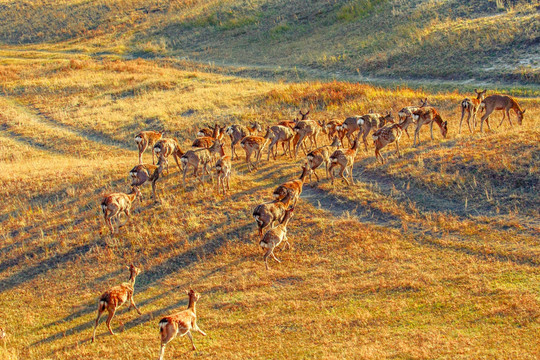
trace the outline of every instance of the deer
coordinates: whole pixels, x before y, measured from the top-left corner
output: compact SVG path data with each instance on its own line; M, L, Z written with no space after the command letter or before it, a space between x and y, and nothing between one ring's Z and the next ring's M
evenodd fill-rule
M458 132L460 135L463 120L466 112L468 113L467 122L468 127L471 134L473 132L469 121L472 114L472 118L473 130L476 125L476 121L477 113L483 109L482 101L485 97L487 90L479 91L475 88L474 91L478 97L471 99L467 98L462 101L461 104L462 113Z
M340 175L345 181L347 185L354 184L354 181L352 176L354 161L358 150L358 146L360 134L360 131L354 140L353 145L350 149L339 149L333 152L330 158L330 166L329 171L331 178L331 184L334 185L334 177L333 168L337 166L341 166ZM349 183L348 179L344 175L344 171L348 171L348 175L350 175L351 183Z
M130 193L113 193L105 195L101 203L102 212L103 212L105 221L111 230L111 234L114 234L114 229L112 223L112 219L116 219L117 221L118 228L125 225L129 219L130 215L130 211L132 204L137 198L141 196L140 190L136 186L132 186ZM118 224L118 217L123 212L127 218L125 222L121 225Z
M418 137L418 146L420 143L420 138L419 134L421 126L425 124L430 124L431 139L433 140L433 123L437 123L440 128L442 135L445 139L448 132L448 125L447 121L443 121L437 110L433 107L423 107L413 112L413 118L416 122L416 127L413 145L415 147L417 146L416 141Z
M139 188L148 181L151 181L152 187L152 196L154 200L157 200L156 189L156 183L162 173L165 160L162 156L160 156L157 165L144 164L136 165L129 173L132 178L131 186L135 186Z
M526 110L522 109L515 99L509 96L494 94L496 95L491 95L482 100L482 104L483 104L485 108L485 112L480 121L481 121L480 131L483 132L483 123L485 119L489 130L491 130L489 123L489 117L494 110L499 110L503 111L503 117L499 125L499 127L503 124L505 117L508 117L508 120L511 126L513 126L510 116L509 110L514 110L517 116L517 121L520 126L523 120L524 115Z
M300 147L303 143L306 138L309 138L312 149L313 147L317 148L317 137L321 131L321 126L316 121L312 120L300 120L296 125L294 129L298 136L298 138L293 140L293 143L295 143L295 158L297 157L298 151Z
M315 170L324 163L326 171L326 177L329 178L328 172L330 160L330 155L342 145L337 135L334 135L333 142L329 145L323 146L316 149L307 154L307 163L310 170L309 180L311 183L311 176L312 172L316 177L318 183L319 182L319 178Z
M215 165L215 169L217 178L217 187L218 193L221 186L223 191L223 195L227 194L225 189L230 190L230 186L231 168L232 168L231 161L231 157L225 154L223 148L223 144L220 144L219 153L220 157L217 161Z
M239 125L237 124L229 126L225 129L225 133L230 136L231 142L231 159L234 160L236 155L236 159L238 159L238 155L237 155L235 150L235 146L244 138L249 135L262 130L261 126L258 122L254 122L248 126Z
M292 159L291 141L296 133L290 128L285 126L280 125L276 125L268 128L265 137L271 139L268 151L267 161L269 160L270 154L276 145L275 153L274 151L273 156L276 161L277 149L277 144L281 143L283 151L283 155L286 155L287 151L285 148L286 145L289 152L289 155Z
M179 160L184 153L181 149L178 142L177 138L171 139L173 138L165 138L167 139L162 139L156 142L153 149L155 153L159 156L163 157L167 170L167 174L169 173L168 156L172 155L180 171L183 171L180 165Z
M249 170L251 173L252 169L250 168L256 169L262 153L269 139L263 137L250 135L245 137L241 142L241 146L244 150L246 154L246 162ZM251 162L251 155L255 152L255 163Z
M98 311L92 338L92 344L95 340L96 330L102 313L106 310L108 311L108 316L106 322L107 327L111 335L115 335L110 325L111 321L114 316L117 309L127 301L130 301L129 311L133 306L140 316L142 313L137 307L133 299L134 292L134 288L136 277L140 274L141 270L132 264L126 267L130 270L130 276L128 282L125 282L120 285L112 287L103 293L99 299L97 312Z
M268 257L271 255L278 263L282 262L278 259L277 259L273 251L283 240L286 244L290 250L291 246L287 238L287 226L292 216L294 210L294 206L285 211L285 214L281 223L275 227L268 230L264 235L259 243L260 247L267 250L263 256L265 264L266 270L269 270L268 261Z
M401 124L402 130L404 130L407 135L407 136L410 140L410 137L407 130L410 125L414 123L413 114L413 112L419 109L420 108L427 106L428 102L428 98L423 98L425 99L420 99L420 105L418 106L407 106L401 109L398 113L399 123Z
M309 167L306 163L302 167L302 172L299 178L294 180L289 181L284 183L279 186L274 190L273 194L276 199L280 199L284 197L289 193L293 202L293 206L297 207L296 206L298 200L302 192L303 188L303 184L305 183L307 175L309 171Z
M332 120L328 121L324 120L325 121L319 121L319 124L323 130L321 131L327 135L329 141L332 142L335 135L336 136L337 134L338 138L341 135L339 131L341 128L342 123L336 120ZM342 138L339 139L342 140Z
M178 335L181 336L187 335L191 342L192 346L192 350L196 350L191 332L192 330L200 333L201 335L206 336L206 333L199 328L197 324L196 303L200 298L200 294L191 289L188 292L186 289L186 294L188 295L189 301L187 309L162 318L159 322L159 326L161 338L161 344L159 360L163 360L166 345Z
M279 199L277 198L272 201L257 205L254 209L252 214L257 224L259 237L260 235L262 239L264 229L269 227L273 227L277 223L282 221L286 210L289 206L291 201L292 195L290 192L287 192L284 197Z
M387 112L384 116L380 114L376 113L369 113L358 118L357 121L357 125L360 129L358 135L358 136L362 135L365 148L365 151L367 151L367 137L370 132L382 128L385 124L390 123L394 123L394 119L390 112Z
M223 139L224 133L224 127L221 127L217 124L215 124L213 131L212 129L212 134L209 136L204 135L206 136L199 137L193 141L192 146L192 147L196 147L200 148L202 147L209 148L214 142L217 139L221 141Z
M146 149L150 146L152 150L152 164L155 164L154 153L153 148L154 144L162 138L164 132L146 131L140 131L135 137L135 142L137 143L139 154L139 164L143 164L142 156Z
M398 157L401 158L401 155L399 151L399 141L402 135L402 123L386 126L376 131L372 136L374 141L375 149L375 157L380 160L383 165L386 161L380 152L380 150L390 143L395 142Z
M204 173L211 175L208 170L208 166L211 162L214 157L214 154L219 154L222 147L222 143L216 139L213 145L209 148L201 148L193 150L189 150L184 154L182 156L180 160L182 163L184 168L183 171L183 178L184 188L186 185L186 176L188 169L190 166L194 168L193 174L199 181L203 186ZM201 176L198 175L199 166L201 166Z

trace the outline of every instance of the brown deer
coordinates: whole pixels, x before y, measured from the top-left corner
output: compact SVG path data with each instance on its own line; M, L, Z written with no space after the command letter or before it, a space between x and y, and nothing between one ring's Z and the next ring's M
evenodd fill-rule
M293 139L293 143L295 144L295 158L297 157L298 151L300 147L303 143L307 137L310 141L312 148L317 148L317 137L322 130L320 124L313 120L300 120L296 125L294 129L298 136L298 139Z
M367 137L372 130L374 131L381 128L388 123L394 123L394 119L390 112L388 112L384 115L376 113L370 113L362 116L357 119L357 126L359 127L359 131L358 136L362 135L363 140L365 147L365 151L367 151Z
M221 127L217 124L215 124L214 128L210 136L205 136L199 137L193 141L192 146L192 147L196 147L200 148L203 147L207 148L211 147L215 140L217 139L221 141L223 139L225 127Z
M244 150L246 154L246 162L249 170L251 173L252 169L250 168L256 169L262 153L268 141L265 137L255 136L250 135L245 137L241 142L241 146ZM255 158L255 163L251 162L251 156L254 152Z
M340 130L344 132L344 136L342 139L346 136L350 146L352 145L352 141L351 139L353 135L356 131L360 131L360 127L358 124L359 119L363 116L353 116L345 119L344 121L341 125L339 129Z
M284 197L280 199L276 199L272 201L257 205L254 209L252 214L257 224L258 229L258 233L262 238L263 232L266 228L275 226L275 224L281 222L286 210L289 206L291 201L292 195L290 192L287 192Z
M136 186L132 186L130 193L113 193L105 195L101 203L102 212L103 212L105 221L111 230L111 234L114 234L114 229L112 223L112 219L116 219L117 221L118 228L125 225L129 219L130 211L132 204L137 198L141 196L140 190ZM120 226L118 219L119 216L122 212L126 215L126 219L124 223Z
M295 133L291 128L284 126L280 125L270 126L269 130L271 131L272 135L268 135L271 140L268 151L267 161L269 160L270 154L276 145L275 153L274 151L273 156L276 161L277 151L277 146L280 142L285 156L287 151L285 147L286 145L289 152L289 155L292 159L291 142L295 134Z
M264 235L260 241L259 245L264 249L267 249L263 257L265 264L266 270L269 270L268 261L268 257L271 255L278 263L282 262L274 256L276 255L273 252L276 247L283 241L287 244L289 249L291 247L288 241L287 236L287 226L292 216L294 210L294 206L285 211L285 214L281 223L275 227L268 230Z
M509 96L501 95L495 94L497 95L491 95L482 100L482 104L484 104L485 112L480 121L481 121L480 131L483 132L483 123L485 119L489 130L491 130L489 123L489 117L494 110L499 110L503 111L503 117L499 125L500 128L505 118L508 117L508 120L511 126L513 126L511 120L509 111L513 109L517 116L517 121L520 126L523 120L524 114L526 110L523 110L519 105L516 100Z
M307 154L307 163L310 170L309 180L311 183L311 176L312 172L316 177L318 183L319 182L319 178L315 170L320 167L324 162L326 171L326 177L329 178L328 172L330 161L330 155L341 146L341 142L336 134L331 144L316 149Z
M230 181L232 165L231 162L231 157L225 154L223 147L222 143L219 150L220 158L216 161L215 167L217 178L217 185L218 193L221 186L225 196L226 190L230 190Z
M230 126L225 129L225 133L230 136L231 142L231 159L234 160L236 155L236 159L238 159L238 155L237 155L235 150L235 146L245 137L256 132L262 130L261 124L255 122L247 126L235 124Z
M420 105L418 106L407 106L401 109L398 113L399 123L400 123L408 138L410 139L410 137L408 133L408 127L412 124L414 124L413 113L415 111L419 109L420 108L427 106L428 101L426 97L425 99L420 99Z
M102 294L98 302L98 311L92 338L93 343L95 340L96 330L102 313L106 310L108 311L108 316L106 323L108 329L111 335L115 335L110 325L111 321L114 316L117 309L127 301L131 302L129 308L134 307L140 316L142 313L137 307L133 299L135 281L138 274L139 276L141 270L132 264L126 268L128 268L130 272L130 276L128 282L125 282L120 285L111 288Z
M153 149L158 156L163 157L165 165L167 170L167 175L169 172L168 156L172 155L180 171L183 171L180 165L179 160L184 153L180 147L177 139L167 138L166 139L162 139L156 142Z
M354 184L354 181L352 176L354 161L358 150L358 146L360 133L360 131L354 140L353 145L350 149L339 149L333 152L330 158L331 163L328 171L329 171L331 178L331 184L335 183L334 182L334 177L333 168L340 165L340 175L345 181L347 185ZM350 184L348 180L344 175L344 171L348 171L348 175L350 176L351 182Z
M383 147L395 141L398 157L402 157L399 151L399 141L401 137L402 133L402 129L401 124L393 124L382 128L376 131L372 136L374 141L375 149L375 153L376 159L380 160L383 165L385 160L380 151Z
M206 333L199 328L197 324L196 303L200 298L200 294L191 289L186 292L189 298L189 301L187 309L165 317L160 320L159 324L161 339L161 344L159 360L163 360L166 345L178 335L181 336L187 335L191 342L193 350L196 350L192 337L191 330L198 331L201 335L206 336Z
M135 137L135 142L137 143L139 154L139 164L143 164L142 156L145 151L149 145L152 150L152 164L155 164L154 154L153 147L156 142L162 138L164 132L146 131L140 131Z
M194 168L193 174L199 181L203 186L204 173L211 175L208 168L214 158L214 154L219 154L222 147L222 143L216 139L213 145L209 148L201 148L193 150L189 150L184 154L182 156L180 160L182 163L184 168L183 171L183 178L184 188L186 185L186 176L188 169L190 166ZM201 174L199 177L198 170L201 166Z
M155 200L157 200L156 189L156 183L162 173L165 160L162 156L160 156L157 165L144 164L136 165L130 172L130 176L132 177L132 181L131 186L135 186L139 188L148 181L151 181L153 198Z
M475 129L477 113L483 109L482 101L485 97L487 90L479 91L475 88L474 91L478 97L471 99L467 98L462 101L461 104L462 113L458 132L460 135L463 120L466 112L468 113L467 122L468 127L471 134L473 132L471 128L470 120L472 114L472 119L473 129Z
M273 195L278 199L284 198L287 194L291 194L291 199L293 202L293 206L296 206L298 200L302 192L303 188L303 184L305 183L307 175L309 171L309 168L307 164L302 165L302 172L299 178L297 179L286 182L279 186L274 190Z
M416 141L418 137L418 146L420 143L420 137L419 135L421 126L425 124L430 124L431 139L433 140L433 123L437 123L440 128L442 135L445 139L448 132L448 126L447 121L443 121L438 112L435 108L431 107L423 107L413 112L413 119L417 122L413 144L414 148L417 146Z
M339 130L341 130L341 125L343 124L338 121L334 120L327 121L325 120L323 121L319 121L319 125L320 125L322 129L322 133L326 134L327 136L329 141L332 142L334 137L334 136L338 136L339 139L340 135ZM342 140L341 137L340 140Z

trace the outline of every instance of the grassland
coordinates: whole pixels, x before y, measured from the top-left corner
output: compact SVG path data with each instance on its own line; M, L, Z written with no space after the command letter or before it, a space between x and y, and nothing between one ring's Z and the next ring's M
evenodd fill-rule
M184 289L190 286L203 294L198 306L199 324L208 337L193 335L200 351L190 352L187 339L174 340L167 349L166 358L247 359L345 359L457 359L535 359L539 357L540 282L539 261L539 126L540 102L534 98L518 99L528 111L522 127L504 126L486 134L457 134L459 102L466 95L457 91L432 94L405 88L395 90L341 82L279 83L208 73L167 61L94 59L82 53L62 53L53 48L35 53L2 50L0 74L0 194L4 200L0 212L0 324L9 334L0 343L0 359L156 359L159 343L157 324L160 317L187 305ZM272 271L265 271L251 213L253 206L268 198L277 184L298 176L302 159L263 163L258 171L248 173L243 161L235 161L231 195L220 196L191 182L184 190L176 168L158 184L162 202L151 202L149 188L143 188L144 200L136 203L132 220L111 238L98 207L103 193L128 190L128 170L138 161L132 136L141 129L167 129L187 148L201 123L245 123L256 120L268 125L294 116L300 106L312 106L313 119L341 118L368 109L395 111L427 95L449 122L450 133L446 140L435 130L435 140L430 142L427 129L422 131L422 144L414 149L405 137L403 159L391 155L386 166L376 164L372 151L359 153L354 174L355 186L331 185L327 180L306 186L288 231L294 249L277 252L282 264L271 263ZM128 278L124 265L131 261L144 268L136 283L135 300L144 315L122 309L113 322L117 337L109 336L101 323L96 344L90 344L97 299L104 290Z

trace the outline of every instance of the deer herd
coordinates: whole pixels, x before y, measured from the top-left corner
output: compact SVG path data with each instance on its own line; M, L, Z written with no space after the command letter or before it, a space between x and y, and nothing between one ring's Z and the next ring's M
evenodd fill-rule
M263 259L267 270L269 257L280 263L273 251L284 241L290 249L290 244L287 238L287 229L305 183L314 174L317 182L321 181L316 171L324 163L326 175L334 185L335 167L339 168L339 175L347 185L354 184L353 168L361 136L365 151L369 149L367 138L371 132L375 151L375 159L382 163L386 161L380 150L392 143L396 143L396 154L401 157L399 143L404 131L409 138L408 127L415 124L413 146L420 144L420 130L423 125L430 125L430 136L433 141L433 125L437 124L444 138L448 133L448 122L444 121L436 108L428 105L427 99L422 99L419 105L403 107L398 113L398 122L388 111L385 115L369 111L366 115L348 117L344 120L317 121L308 118L309 111L299 111L300 119L282 121L263 129L257 121L247 125L235 124L228 126L216 125L198 130L191 149L184 152L176 138L167 138L163 132L142 131L135 136L139 163L128 172L132 180L130 193L112 193L104 196L101 205L105 221L114 235L113 219L117 222L117 229L128 221L133 202L142 195L139 188L149 181L152 185L152 198L157 201L156 183L163 175L163 171L169 172L168 160L171 155L183 176L184 188L189 169L193 169L192 175L204 186L206 174L213 182L215 172L217 192L225 195L230 189L230 180L233 160L240 159L235 147L239 142L244 151L247 171L256 170L265 149L267 149L267 161L278 159L279 144L284 155L296 160L301 149L306 156L300 177L281 184L273 191L274 199L255 206L252 214L258 230L259 244L264 251ZM512 126L509 110L513 110L517 116L517 123L521 124L525 112L512 97L501 95L486 96L486 90L481 91L475 90L476 98L465 98L460 104L462 112L458 133L460 133L464 117L467 112L467 125L471 134L476 127L476 119L483 110L480 120L480 129L482 133L484 120L490 130L489 117L496 110L503 110L501 125L506 117ZM192 330L207 335L197 326L195 305L201 295L190 289L187 293L189 298L188 309L163 318L159 323L161 338L160 359L163 359L165 347L176 335L188 335L193 346ZM106 323L110 333L114 335L110 323L117 308L127 301L140 313L133 300L135 278L141 271L132 264L128 267L130 271L129 281L108 290L100 297L92 342L101 315L106 309L109 314ZM143 164L143 155L147 148L151 148L152 164ZM226 155L224 150L225 134L230 138L231 155ZM330 144L319 146L318 142L324 133ZM118 218L122 212L127 218L121 226ZM348 147L344 147L346 138Z

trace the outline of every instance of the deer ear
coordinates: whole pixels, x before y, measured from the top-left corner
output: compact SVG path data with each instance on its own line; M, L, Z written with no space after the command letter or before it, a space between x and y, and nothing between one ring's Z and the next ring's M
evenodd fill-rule
M521 112L523 114L527 111L525 109Z

